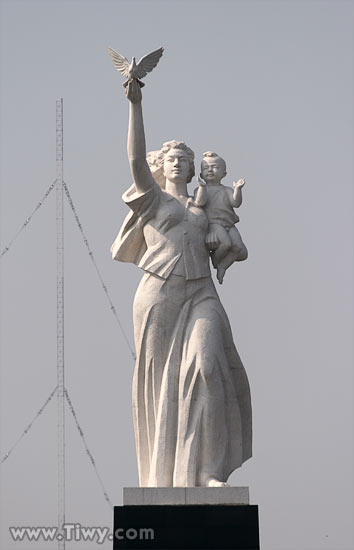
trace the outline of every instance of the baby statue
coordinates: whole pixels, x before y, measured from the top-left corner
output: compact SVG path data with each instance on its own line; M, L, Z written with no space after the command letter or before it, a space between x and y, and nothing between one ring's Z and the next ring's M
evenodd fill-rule
M213 152L208 151L203 154L203 159L201 163L201 173L198 179L200 185L195 191L195 199L196 205L204 207L209 221L209 230L206 239L206 243L212 252L211 256L213 265L217 270L217 280L222 284L226 270L233 262L245 260L249 254L235 225L240 219L233 210L242 204L242 188L245 184L245 180L241 179L233 183L233 188L222 185L221 181L226 175L226 163L220 156Z

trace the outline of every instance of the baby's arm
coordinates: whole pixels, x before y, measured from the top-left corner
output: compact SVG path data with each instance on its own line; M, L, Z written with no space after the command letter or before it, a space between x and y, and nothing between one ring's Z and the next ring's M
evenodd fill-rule
M231 193L229 195L231 204L234 208L238 208L241 206L242 202L242 188L245 184L245 180L240 178L237 182L233 182L233 190L232 196Z
M198 176L198 182L199 186L195 192L195 196L194 201L196 206L201 207L205 206L207 202L208 197L207 192L206 184L204 180Z

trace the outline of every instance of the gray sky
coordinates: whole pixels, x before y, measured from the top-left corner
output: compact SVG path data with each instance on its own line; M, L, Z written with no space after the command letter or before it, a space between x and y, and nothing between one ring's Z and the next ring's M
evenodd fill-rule
M254 413L254 457L232 476L231 484L250 486L251 502L259 504L262 550L349 550L353 548L353 288L353 1L133 1L11 1L1 2L1 228L2 248L8 243L55 178L55 100L64 97L64 174L87 236L129 338L132 343L132 299L142 273L134 266L111 261L109 250L127 210L119 197L131 181L126 157L127 105L120 76L114 69L106 52L109 45L128 57L139 57L163 44L166 51L157 68L146 79L143 103L148 149L156 149L168 139L183 139L195 150L198 165L204 150L215 150L228 162L226 184L239 177L246 177L239 229L250 252L247 262L231 267L219 292L228 313L237 345L250 379ZM123 487L138 484L131 410L132 358L112 315L70 211L66 207L65 276L66 383L88 443L113 502L121 505ZM55 196L53 192L2 260L1 321L2 455L8 450L56 385L56 281ZM2 548L20 550L26 545L9 540L8 525L56 525L56 406L55 399L2 467ZM67 521L89 525L111 525L111 515L69 413L67 417ZM88 543L70 543L67 549L97 547ZM28 547L42 550L56 545L31 543Z

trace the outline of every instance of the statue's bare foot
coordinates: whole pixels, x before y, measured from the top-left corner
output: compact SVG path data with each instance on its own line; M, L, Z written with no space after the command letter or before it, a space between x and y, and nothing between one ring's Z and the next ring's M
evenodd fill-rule
M214 478L210 478L207 482L207 486L210 487L229 487L229 486L226 482L222 482Z
M223 282L224 277L226 270L225 268L219 267L217 269L217 278L220 284L224 283Z

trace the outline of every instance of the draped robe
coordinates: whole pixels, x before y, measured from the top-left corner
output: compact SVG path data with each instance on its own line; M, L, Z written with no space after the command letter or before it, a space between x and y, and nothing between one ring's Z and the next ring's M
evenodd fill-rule
M114 260L134 263L145 271L134 300L134 333L137 356L133 382L133 413L140 485L150 487L186 487L202 485L208 477L223 481L252 454L252 421L250 392L246 373L234 344L229 322L210 276L209 255L205 242L209 222L203 209L196 206L190 197L185 205L155 185L146 192L138 194L134 185L123 195L123 199L131 209L111 249Z

